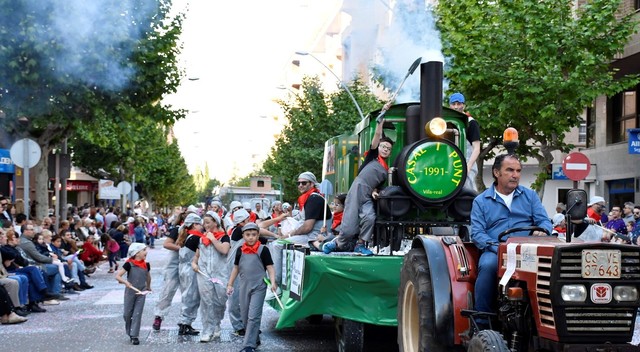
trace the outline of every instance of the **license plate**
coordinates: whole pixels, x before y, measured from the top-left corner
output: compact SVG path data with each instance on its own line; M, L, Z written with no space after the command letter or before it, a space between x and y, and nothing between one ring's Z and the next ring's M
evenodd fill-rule
M621 250L604 250L586 249L582 251L582 278L620 278L621 270Z

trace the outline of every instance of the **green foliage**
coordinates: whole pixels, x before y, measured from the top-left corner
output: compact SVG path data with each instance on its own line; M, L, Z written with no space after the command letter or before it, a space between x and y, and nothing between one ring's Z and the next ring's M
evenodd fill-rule
M327 94L322 90L318 77L304 77L302 85L302 94L296 96L294 101L279 101L288 122L263 165L263 169L258 173L271 175L278 180L281 176L284 181L284 196L289 201L295 201L299 194L295 185L298 175L306 170L314 173L320 183L322 174L322 166L325 141L331 137L347 132L352 132L355 125L361 119L353 102L344 89L332 94ZM350 90L363 111L371 111L383 105L358 78L348 85Z
M140 153L147 142L139 132L149 131L160 138L165 138L164 129L183 116L185 112L158 103L164 95L176 91L182 74L177 65L177 56L180 51L179 39L183 17L182 13L169 19L171 0L132 0L108 2L88 2L79 0L55 1L0 0L0 106L6 116L3 126L11 135L21 133L24 128L17 122L20 115L29 117L28 134L36 138L45 152L64 138L73 137L74 163L95 175L100 167L120 179L129 179L133 173L149 184L147 188L158 200L164 198L165 187L177 185L166 176L154 175L153 169L174 173L184 180L189 177L175 146L150 142L151 148L165 148L164 153ZM174 190L176 202L185 198L195 198L195 190L191 181L182 183L184 189ZM38 165L36 173L46 175L46 159ZM38 202L46 208L46 194L38 194ZM143 166L146 157L156 161L156 166Z
M220 180L214 179L208 179L206 183L203 185L202 189L198 189L198 191L197 198L199 202L204 202L208 199L207 198L212 196L212 192L215 188L220 186L221 184Z
M567 152L574 146L564 143L564 134L581 123L580 114L601 94L611 95L637 83L638 76L614 78L615 71L608 65L615 54L620 52L637 26L631 15L615 16L621 0L591 0L577 10L573 6L576 2L567 0L513 1L441 0L437 8L438 26L442 33L444 55L448 58L446 73L452 90L462 91L467 96L469 109L481 124L485 160L493 155L487 150L500 141L505 125L519 129L522 144L516 152L524 156L537 159L540 163L540 173L553 160L551 152L555 150ZM539 178L535 186L540 188L543 180Z

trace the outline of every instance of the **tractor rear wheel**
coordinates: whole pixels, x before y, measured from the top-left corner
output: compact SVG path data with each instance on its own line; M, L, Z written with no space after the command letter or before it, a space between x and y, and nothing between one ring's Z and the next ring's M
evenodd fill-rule
M401 279L399 291L398 312L398 340L400 351L411 352L427 351L432 352L443 352L452 350L437 339L435 328L435 314L432 283L430 271L426 254L423 248L413 248L406 254L401 272Z
M510 350L507 346L501 334L495 331L491 330L483 330L474 335L472 339L470 340L467 352L509 352Z

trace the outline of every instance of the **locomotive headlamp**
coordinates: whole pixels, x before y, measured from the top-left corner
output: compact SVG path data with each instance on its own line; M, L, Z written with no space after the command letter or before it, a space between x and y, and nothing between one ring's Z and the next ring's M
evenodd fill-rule
M511 127L508 127L503 133L503 144L504 146L510 154L514 153L515 150L519 144L519 139L518 132L515 128Z
M638 291L636 287L632 286L616 286L613 291L613 297L616 301L623 302L632 302L638 300Z
M561 289L561 296L564 301L569 302L584 302L587 297L587 291L585 285L563 285Z
M436 136L440 136L446 132L447 126L447 125L445 120L439 117L435 117L428 122L425 127L425 132L426 130L427 135Z

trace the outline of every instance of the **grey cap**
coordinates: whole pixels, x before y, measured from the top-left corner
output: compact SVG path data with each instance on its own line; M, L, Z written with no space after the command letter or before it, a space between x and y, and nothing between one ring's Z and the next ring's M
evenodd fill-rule
M304 179L310 181L316 185L317 187L318 183L317 180L315 176L312 172L307 171L302 173L298 176L298 179Z
M201 217L196 214L192 213L191 213L187 215L184 221L184 226L190 226L195 223L202 224L202 220Z
M219 215L216 212L212 211L208 211L205 215L211 216L214 220L219 225L221 224L221 220Z
M233 214L233 219L234 225L237 225L243 221L249 218L249 214L246 210L241 208L242 209L236 210Z
M259 231L259 229L258 225L252 222L250 222L242 227L242 231L243 233L246 231L250 230L254 230Z

